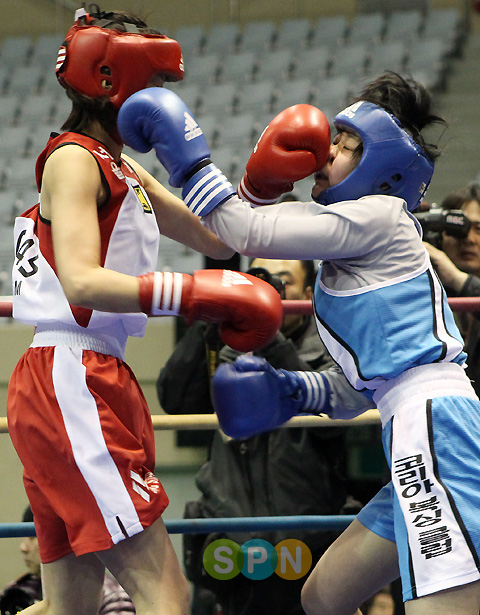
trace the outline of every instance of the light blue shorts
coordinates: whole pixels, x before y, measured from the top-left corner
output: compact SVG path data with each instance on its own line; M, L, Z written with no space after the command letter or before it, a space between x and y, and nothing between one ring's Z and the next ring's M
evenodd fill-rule
M480 574L480 401L465 397L455 396L426 399L419 403L418 395L412 403L403 404L383 429L383 444L393 479L358 513L357 519L371 531L397 544L403 591L405 601L479 580Z

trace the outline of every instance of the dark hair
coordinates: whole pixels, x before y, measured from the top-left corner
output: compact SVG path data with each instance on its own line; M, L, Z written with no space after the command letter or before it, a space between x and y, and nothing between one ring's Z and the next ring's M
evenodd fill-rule
M66 92L68 97L72 102L72 109L68 117L61 127L62 130L77 132L84 132L93 121L98 121L107 132L115 131L118 111L110 101L108 96L97 97L93 98L79 93L68 86ZM92 19L88 25L98 25L104 28L124 32L133 31L148 34L160 34L159 31L148 27L146 23L139 17L127 11L119 11L105 12L100 10L97 4L89 4L88 14ZM80 21L86 22L86 17L81 17Z
M300 262L304 271L304 279L303 290L309 287L314 288L316 278L317 270L314 260L300 260ZM252 268L252 263L257 259L253 257L248 260L249 268Z
M425 128L435 124L441 124L446 126L446 121L441 117L432 113L432 99L429 90L421 83L409 77L404 77L392 71L386 71L380 76L368 83L354 100L354 102L362 100L378 105L396 117L404 128L432 161L436 159L441 153L437 145L426 142L421 132Z
M441 204L441 208L446 210L461 209L465 203L472 201L476 201L480 204L480 184L472 183L466 186L450 192L443 200Z
M313 260L300 260L305 273L304 284L304 291L308 287L314 288L316 278L317 270L316 266Z

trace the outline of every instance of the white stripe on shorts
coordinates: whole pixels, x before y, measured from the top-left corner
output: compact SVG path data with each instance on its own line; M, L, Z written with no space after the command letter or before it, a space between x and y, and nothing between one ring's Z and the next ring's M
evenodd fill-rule
M55 350L52 378L56 395L77 466L94 496L114 544L126 537L117 523L119 517L127 534L132 537L143 529L134 506L120 474L107 448L102 431L96 403L86 384L86 369L82 362L83 349L57 346Z
M437 473L434 443L435 424L432 428L430 406L431 402L426 394L422 403L417 397L399 407L393 418L391 450L391 466L392 480L408 531L409 567L408 575L413 585L413 598L424 596L458 585L478 580L479 572L464 534L462 521L457 518L456 504ZM402 576L408 572L402 568Z

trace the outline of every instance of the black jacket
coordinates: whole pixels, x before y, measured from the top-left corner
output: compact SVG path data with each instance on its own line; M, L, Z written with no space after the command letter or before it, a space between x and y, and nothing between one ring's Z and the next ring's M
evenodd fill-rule
M186 515L192 517L229 517L322 514L338 514L346 500L344 473L344 428L282 428L241 441L228 440L219 430L214 434L207 461L200 469L196 477L196 483L202 495L199 501L188 504ZM205 359L203 369L199 364L200 357L205 348L203 337L208 328L207 324L197 322L187 332L162 370L157 383L160 403L167 413L188 413L206 410L207 406L213 411L210 399L205 396L209 386ZM312 318L306 317L292 337L287 340L280 332L270 345L257 354L263 356L276 368L300 370L324 369L334 364L318 335ZM288 537L303 540L312 550L319 549L323 551L332 541L333 534L328 532L288 530L247 534L229 533L228 537L241 544L250 538L263 538L275 544ZM225 346L220 353L221 361L235 360L236 352Z

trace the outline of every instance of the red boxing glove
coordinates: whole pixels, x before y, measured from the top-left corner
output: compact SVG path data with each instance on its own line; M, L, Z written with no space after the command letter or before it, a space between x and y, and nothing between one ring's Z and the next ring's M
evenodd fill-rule
M237 189L240 198L256 205L265 205L275 203L282 194L292 191L294 182L301 180L324 167L328 160L330 148L330 127L326 116L316 107L306 104L299 104L287 108L276 116L265 129L256 144L246 166L246 172Z
M262 348L272 340L282 323L283 312L280 296L271 285L256 277L250 275L228 270L198 270L191 276L186 274L153 272L139 277L139 298L142 311L151 315L185 315L189 321L200 320L218 322L220 335L224 342L237 351L246 352Z

